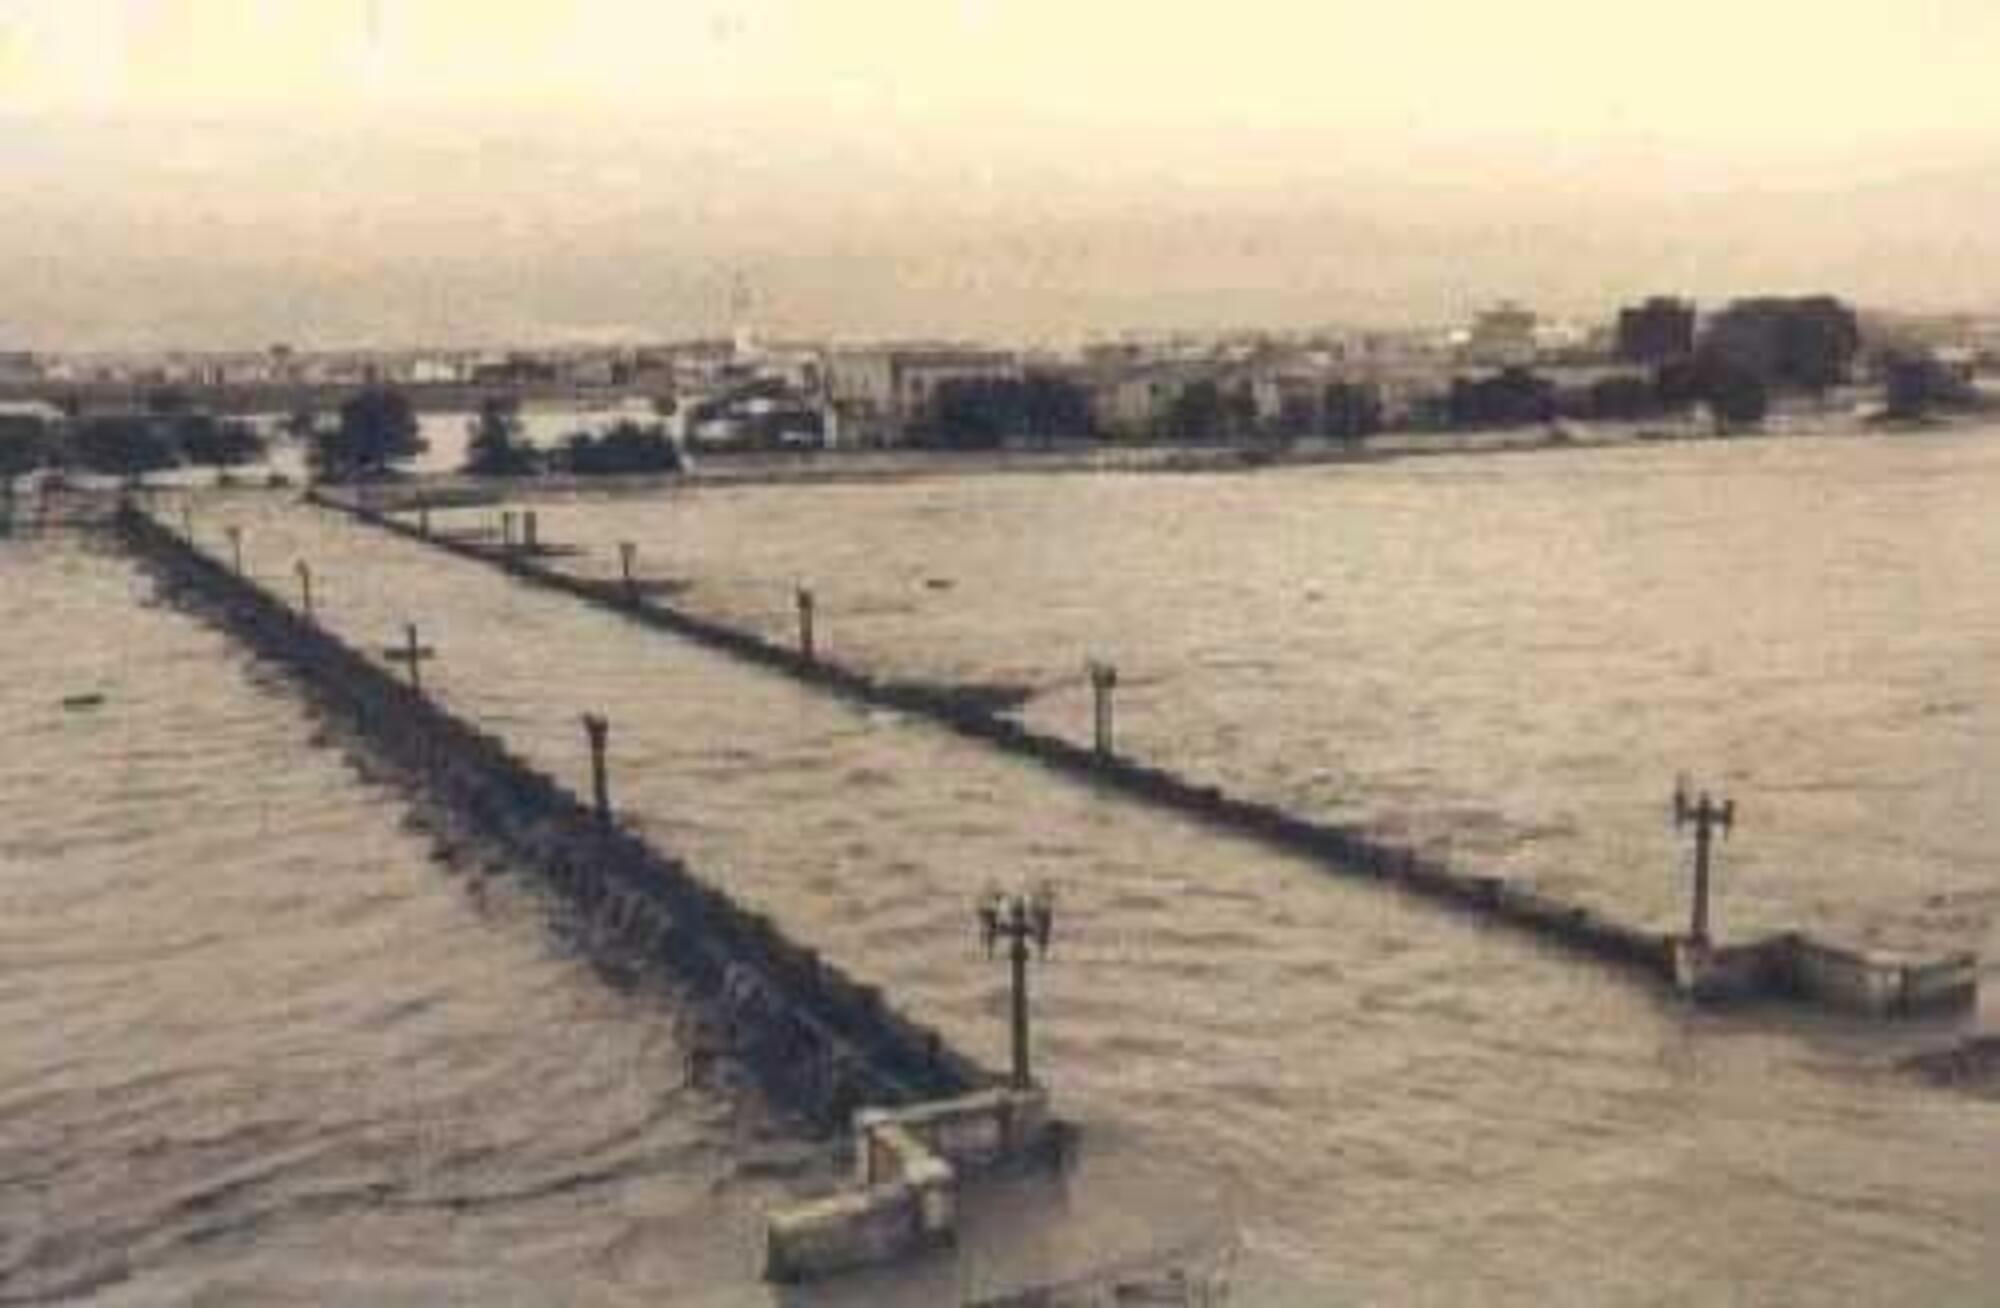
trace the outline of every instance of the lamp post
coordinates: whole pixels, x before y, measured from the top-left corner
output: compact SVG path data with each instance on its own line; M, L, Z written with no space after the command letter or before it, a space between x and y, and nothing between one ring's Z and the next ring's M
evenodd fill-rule
M1094 724L1094 751L1101 758L1109 758L1114 751L1112 694L1118 682L1118 674L1115 665L1093 660L1087 665L1093 692Z
M992 891L982 898L977 909L982 939L989 959L998 941L1006 940L1012 977L1011 1010L1012 1086L1019 1091L1033 1088L1030 1066L1027 967L1031 940L1039 957L1046 959L1053 926L1054 910L1054 891L1044 883L1027 896Z
M797 608L799 653L806 663L816 663L816 651L814 626L815 606L815 596L811 588L801 585L796 588L795 603Z
M606 757L609 720L598 714L585 714L582 719L587 736L591 756L593 791L595 814L601 830L610 831L611 815Z
M1677 830L1692 825L1695 830L1695 863L1690 938L1696 945L1705 946L1709 943L1710 862L1714 832L1719 828L1726 836L1733 825L1734 805L1731 799L1716 803L1705 790L1692 798L1684 775L1677 783L1673 799L1674 824Z

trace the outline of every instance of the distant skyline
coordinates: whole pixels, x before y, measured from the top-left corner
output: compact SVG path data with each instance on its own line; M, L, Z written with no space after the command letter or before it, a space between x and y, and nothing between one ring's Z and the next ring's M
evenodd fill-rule
M1695 0L1646 10L1575 0L1169 6L1044 0L654 0L0 0L0 347L102 348L554 341L726 330L733 277L748 277L767 332L846 336L928 334L1059 340L1119 330L1443 322L1504 296L1591 317L1636 296L1828 289L1886 308L2000 309L2000 83L1983 64L2000 42L2000 5L1961 0L1862 8L1790 0Z

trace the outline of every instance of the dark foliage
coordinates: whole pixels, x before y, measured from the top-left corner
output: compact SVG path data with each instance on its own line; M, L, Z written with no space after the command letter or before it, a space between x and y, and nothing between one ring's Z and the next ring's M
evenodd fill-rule
M532 475L540 468L539 452L523 441L518 399L510 395L492 395L482 401L479 413L470 425L470 438L463 471L471 475L491 477L518 477Z
M624 419L597 437L585 432L573 433L565 442L555 461L561 469L574 475L583 476L678 472L682 466L678 450L660 424L645 425Z
M1087 391L1072 381L1052 374L1032 372L1021 378L952 378L938 384L913 432L919 442L941 448L971 449L995 448L1013 436L1034 439L1085 438L1097 434Z
M1322 421L1326 434L1347 441L1359 441L1380 432L1384 424L1383 403L1375 386L1345 381L1338 381L1327 385L1322 400Z
M170 427L171 439L185 462L218 467L234 467L253 462L262 457L268 447L265 439L251 424L237 419L217 418L207 413L183 412L172 418Z
M1453 427L1461 429L1510 428L1548 423L1557 415L1556 389L1550 381L1524 368L1510 368L1487 377L1474 379L1455 378L1446 401L1448 420Z
M373 478L385 475L392 465L418 456L426 447L420 436L416 416L407 395L393 388L371 387L357 392L341 406L337 427L313 432L311 458L316 475L323 479L337 481Z
M72 447L75 462L86 471L104 475L133 478L176 466L180 459L164 424L150 416L135 414L97 416L82 420L73 428Z
M5 482L46 465L53 457L53 435L47 423L30 415L0 414L0 482Z
M1710 408L1717 432L1726 433L1752 428L1762 423L1769 411L1769 388L1757 371L1723 360L1709 360L1702 369L1702 394Z

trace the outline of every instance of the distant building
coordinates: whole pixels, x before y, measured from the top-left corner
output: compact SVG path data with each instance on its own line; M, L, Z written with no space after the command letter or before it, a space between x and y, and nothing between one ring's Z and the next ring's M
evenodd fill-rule
M1498 368L1527 366L1537 358L1539 318L1535 312L1509 300L1478 314L1472 325L1463 353L1466 362L1480 366Z
M898 443L922 414L940 385L955 380L990 379L1018 380L1023 374L1018 356L1010 352L960 348L914 347L837 351L827 356L825 381L831 401L840 413L842 434L858 441Z
M1620 312L1617 325L1616 352L1619 359L1629 363L1655 365L1689 357L1695 349L1697 313L1691 302L1669 297L1653 297L1641 305L1625 308Z

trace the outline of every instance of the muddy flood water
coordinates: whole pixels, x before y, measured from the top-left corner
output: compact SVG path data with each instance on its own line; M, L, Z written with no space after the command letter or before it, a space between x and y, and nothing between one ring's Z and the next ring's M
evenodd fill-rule
M1004 1063L1004 972L979 953L970 906L985 886L1048 879L1061 896L1055 954L1035 975L1039 1067L1085 1142L1073 1174L954 1261L880 1279L848 1301L955 1302L1108 1260L1190 1248L1226 1262L1233 1303L1990 1303L2000 1278L2000 1106L1918 1083L1895 1060L1992 1014L1897 1029L1799 1013L1699 1014L1633 978L1065 780L897 715L867 711L278 495L208 495L192 507L204 549L238 525L251 575L288 593L307 558L323 622L370 650L421 624L427 688L578 790L587 783L581 712L610 715L614 801L629 823L988 1062ZM1685 878L1664 803L1679 769L1733 794L1743 817L1722 858L1722 933L1804 925L1848 942L1999 953L2000 829L1986 801L1999 751L1999 441L1946 439L1696 445L1233 475L940 478L861 486L719 488L537 501L542 537L588 547L566 567L609 573L623 539L695 609L785 633L794 583L816 587L825 650L884 672L1022 686L1027 719L1083 737L1086 656L1120 663L1119 738L1130 752L1294 806L1449 845L1453 859L1527 876L1637 922L1678 925ZM683 1087L671 992L619 984L568 949L561 917L519 876L435 862L402 797L356 774L282 681L170 606L127 560L72 537L0 543L0 723L0 1303L96 1292L109 1302L767 1302L752 1252L760 1207L827 1174L827 1156L740 1091Z

